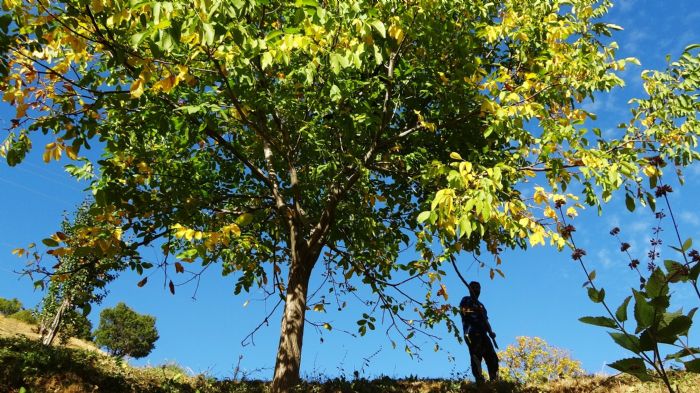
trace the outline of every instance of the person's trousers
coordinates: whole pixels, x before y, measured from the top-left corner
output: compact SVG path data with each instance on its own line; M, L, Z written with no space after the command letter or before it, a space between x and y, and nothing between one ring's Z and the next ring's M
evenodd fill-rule
M472 333L465 337L470 352L471 368L472 372L477 383L484 383L484 378L481 363L483 359L486 363L490 380L493 381L497 380L498 376L498 358L490 339L486 334Z

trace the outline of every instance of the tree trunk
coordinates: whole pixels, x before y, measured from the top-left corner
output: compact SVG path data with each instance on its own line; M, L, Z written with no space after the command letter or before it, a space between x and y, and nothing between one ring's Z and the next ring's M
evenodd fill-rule
M287 393L292 388L299 383L300 366L308 287L310 275L315 259L311 261L296 257L292 262L289 273L287 291L278 349L272 386L272 393Z
M47 346L51 345L57 334L64 314L66 310L70 305L70 301L65 297L62 302L55 315L51 324L48 328L42 327L42 344Z

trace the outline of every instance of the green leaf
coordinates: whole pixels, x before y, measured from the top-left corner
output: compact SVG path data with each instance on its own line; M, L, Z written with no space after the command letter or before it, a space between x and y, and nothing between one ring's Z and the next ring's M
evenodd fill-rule
M658 330L657 338L659 342L671 344L677 341L680 336L686 336L692 324L692 319L684 315L677 315L669 321L667 325Z
M587 316L585 317L579 318L579 321L587 324L611 328L616 328L617 326L614 320L608 317L603 316L595 317Z
M682 247L682 251L685 252L689 250L692 246L692 238L689 238L683 243Z
M644 329L650 326L653 322L655 313L654 308L647 300L642 293L635 290L633 290L634 298L635 299L634 312L635 319L637 323L637 328L635 333L639 333Z
M668 278L669 282L673 283L680 282L685 282L688 280L688 276L686 267L682 264L676 261L670 260L665 260L664 264L668 273Z
M619 371L635 376L642 381L649 381L653 379L648 374L643 360L639 358L626 358L607 365L610 367Z
M133 48L137 48L147 33L148 32L140 32L132 35L130 39L130 43Z
M254 216L252 213L242 213L236 220L236 224L239 226L246 226L253 222Z
M49 247L56 247L60 244L57 241L51 238L46 238L42 240L42 242L43 244Z
M696 359L694 359L683 363L686 369L686 371L696 373L700 373L700 358Z
M375 28L378 33L384 38L386 38L386 30L384 25L382 21L377 20L373 20L369 22L370 25Z
M329 96L333 102L339 102L342 98L342 96L339 87L334 84L330 87L330 92Z
M606 23L605 26L610 29L620 31L624 30L621 26L614 24L610 23Z
M696 347L687 347L689 348L684 348L672 354L667 355L664 360L677 360L684 357L700 354L700 348Z
M632 297L633 296L628 296L618 308L616 311L616 318L621 322L625 322L627 319L627 311L628 305Z
M215 31L213 25L210 23L203 23L202 26L202 33L203 31L202 39L202 43L209 46L213 44L214 42L215 35Z
M308 7L315 8L319 7L319 3L315 0L297 0L295 4L298 7Z
M699 44L695 43L697 44L692 44L687 46L684 50L684 52L688 52L694 49L700 48L700 44Z
M609 332L610 335L617 344L622 347L637 354L641 353L640 347L640 343L639 338L633 335L617 332Z
M625 197L625 203L628 211L633 212L635 209L635 201L633 197L629 194L626 194Z
M431 213L430 211L423 211L418 215L417 220L418 223L422 223L426 221L430 217Z
M605 291L602 287L599 291L591 287L589 288L588 289L588 295L591 300L595 303L600 303L604 300L605 296Z
M656 268L652 273L647 282L645 286L645 290L649 297L654 298L659 296L668 292L668 287L665 275L660 268Z
M337 53L331 53L329 57L330 64L331 70L334 74L338 74L340 73L341 67L342 56Z
M700 274L700 263L696 263L690 271L689 278L689 279L693 280L697 280Z
M270 52L266 51L262 54L261 59L261 68L264 70L268 68L271 64L273 60L273 58Z

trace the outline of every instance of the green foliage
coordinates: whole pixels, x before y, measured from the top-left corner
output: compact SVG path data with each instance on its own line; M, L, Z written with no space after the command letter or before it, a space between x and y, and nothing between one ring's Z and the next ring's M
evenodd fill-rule
M610 317L580 317L581 322L613 329L609 333L614 342L621 347L633 353L634 357L622 359L609 364L610 367L636 377L642 381L650 381L656 377L663 381L669 393L677 391L672 385L668 374L669 362L682 363L686 371L700 373L700 369L695 355L700 353L700 348L689 346L689 333L697 307L693 308L686 313L681 309L674 311L668 310L672 305L672 294L671 285L688 285L694 289L696 296L700 299L696 272L700 263L700 253L692 248L692 238L682 241L678 226L667 194L673 191L671 187L661 183L660 169L667 165L663 158L657 156L650 159L650 168L646 170L654 175L649 179L656 188L655 196L663 199L670 218L677 245L670 248L680 254L681 261L666 259L662 267L657 265L660 255L659 248L663 242L660 235L663 230L661 222L666 216L663 210L655 212L657 224L653 229L653 236L650 241L652 249L647 253L649 276L644 276L638 267L640 263L638 259L633 259L628 251L630 243L620 242L621 251L626 252L630 259L629 267L639 275L640 283L639 290L632 288L631 293L616 309L614 313L603 297L599 298L589 295L592 293L605 293L602 288L598 289L593 281L596 276L588 273L581 257L577 258L588 278L583 287L588 287L589 296L594 303L602 303ZM636 324L634 331L627 324L629 303L632 303L633 317ZM690 80L693 89L700 89L700 80ZM620 228L614 228L609 234L619 238ZM700 71L700 58L695 63L696 71Z
M141 369L120 365L96 351L81 350L57 346L45 346L34 340L16 337L10 338L0 336L0 392L16 392L23 386L28 388L27 392L64 391L89 392L98 387L100 391L115 393L140 392L155 393L165 393L176 392L181 393L210 392L217 393L227 391L211 384L207 385L208 380L202 377L194 381L189 378L177 381L173 378L171 373L159 368L149 368ZM213 388L204 391L205 386ZM167 383L170 389L164 387Z
M49 329L58 313L61 313L57 332L65 342L69 337L74 337L91 340L91 323L87 318L93 304L99 304L107 294L106 287L124 267L117 257L106 258L91 250L86 250L78 254L53 251L58 262L51 272L43 272L51 277L45 296L42 300L39 318L42 324L42 335L52 334ZM72 219L65 217L62 223L61 230L55 237L59 240L49 239L57 243L63 239L66 248L78 249L87 247L81 241L81 236L95 236L99 239L98 232L109 229L110 225L97 219L90 212L88 203L79 206Z
M549 345L542 339L538 337L522 337L516 337L517 343L508 346L497 354L500 361L499 375L501 379L527 385L539 385L543 383L564 378L575 378L582 377L585 373L579 361L571 359L566 351Z
M155 325L155 318L149 315L138 314L120 301L114 308L105 308L100 314L100 321L97 329L94 334L96 344L107 348L111 354L119 357L128 356L135 358L145 357L154 349L155 343L159 337Z
M81 339L87 341L93 341L92 328L93 328L92 323L82 312L74 310L69 310L64 316L59 333L62 343L66 343L70 337Z
M36 325L38 322L37 316L35 311L26 309L21 310L9 315L9 317L29 324Z
M18 312L23 309L22 303L17 298L9 299L4 298L0 298L0 314L7 316Z

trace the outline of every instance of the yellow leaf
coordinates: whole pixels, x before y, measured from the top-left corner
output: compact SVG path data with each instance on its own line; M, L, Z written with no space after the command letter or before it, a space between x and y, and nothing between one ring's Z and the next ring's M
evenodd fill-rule
M22 257L25 253L26 251L22 248L16 248L12 250L12 254L17 255L15 256Z
M651 165L648 165L643 168L643 173L649 177L651 177L658 176L659 172L657 168L655 166Z
M323 303L319 303L315 305L314 304L313 310L319 312L323 312L325 311L325 307Z
M389 27L388 31L389 35L393 38L398 42L402 41L404 36L404 32L399 25L393 25Z
M578 216L578 214L575 208L573 207L569 207L566 212L566 215L573 218L574 217Z
M452 152L451 154L450 152L450 158L451 158L455 160L462 160L462 158L460 154L456 152Z
M529 241L532 247L536 245L539 244L545 245L544 238L544 230L541 228L539 228L529 235Z
M66 146L65 150L68 157L73 160L77 160L78 156L77 155L77 149L76 149L71 146Z
M133 98L138 98L143 94L144 90L144 81L141 77L132 84L130 89L130 93Z
M155 83L153 86L154 89L164 91L162 92L168 93L177 85L179 81L178 80L175 76L171 75Z
M62 154L62 150L59 145L56 148L52 150L52 158L57 161L59 160Z
M96 14L101 13L104 9L104 7L103 0L92 0L91 3L91 11Z
M447 302L448 298L448 295L447 290L444 284L440 284L440 288L437 293L438 296L443 296L443 297Z
M28 105L24 103L23 103L16 105L16 118L18 119L24 117L25 113L26 115L26 110L28 109Z
M547 206L544 210L544 215L549 218L556 219L556 212L549 206Z
M227 226L221 229L224 234L231 234L237 237L241 235L241 231L238 225L234 224L231 224Z
M537 204L540 204L548 200L546 193L542 187L535 187L535 190L534 199Z

